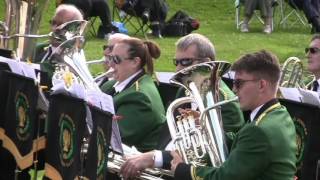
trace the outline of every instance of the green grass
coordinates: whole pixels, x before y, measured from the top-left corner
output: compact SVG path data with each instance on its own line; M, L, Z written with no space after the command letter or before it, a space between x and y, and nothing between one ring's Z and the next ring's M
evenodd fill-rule
M241 33L236 29L234 21L235 11L233 0L167 0L170 6L168 18L172 16L177 10L183 10L200 21L200 29L194 32L200 33L206 36L214 43L217 53L217 59L233 62L240 56L247 52L251 52L263 49L269 50L276 54L282 62L289 57L294 56L305 59L303 50L308 44L311 37L310 32L310 28L297 25L289 28L284 28L279 26L279 7L276 11L275 18L275 31L270 35L266 35L261 32L263 27L254 19L250 25L251 29L251 33ZM148 38L155 41L160 45L162 52L161 56L156 62L156 71L173 71L174 67L171 60L174 56L175 49L174 44L178 38L172 38L154 39L151 37ZM106 43L104 40L97 39L88 34L86 36L87 41L85 48L86 56L88 60L99 59L102 57L102 45ZM55 1L51 0L47 9L44 13L39 33L42 34L48 33L50 28L48 22L54 11L55 5ZM0 19L4 19L4 1L0 1ZM97 66L96 66L91 68L92 72L97 73L103 69ZM138 37L143 38L142 34L138 34ZM95 25L97 27L99 22L97 21ZM130 27L128 27L130 32Z

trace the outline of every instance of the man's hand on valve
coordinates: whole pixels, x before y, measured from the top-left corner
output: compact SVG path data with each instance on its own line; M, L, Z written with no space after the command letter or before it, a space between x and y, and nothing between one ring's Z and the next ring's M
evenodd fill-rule
M139 176L144 169L154 167L154 151L150 151L152 152L149 152L137 155L131 156L124 159L126 159L120 170L120 173L124 179L128 179L133 178Z
M195 110L193 110L189 108L184 109L180 108L178 108L178 112L182 115L181 116L185 117L189 115L192 115L194 118L197 125L201 124L199 122L200 112Z
M171 155L173 158L171 162L171 171L174 173L178 164L183 163L183 161L179 154L175 151L171 151Z

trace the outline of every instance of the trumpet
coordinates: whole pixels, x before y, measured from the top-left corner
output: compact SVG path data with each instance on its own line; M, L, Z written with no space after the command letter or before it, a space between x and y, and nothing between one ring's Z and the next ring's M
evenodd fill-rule
M217 107L230 102L238 100L235 98L226 101L218 102L219 96L218 89L220 78L224 73L228 71L231 65L229 63L222 61L212 61L191 66L176 73L170 81L174 84L181 86L188 92L189 96L177 99L170 104L167 111L167 121L170 133L176 148L179 152L185 162L197 166L204 166L207 164L204 158L207 153L209 155L211 162L214 167L218 167L225 161L227 154L227 150L224 138L223 130L221 126L221 112ZM199 126L196 124L194 118L190 114L184 118L179 117L175 118L175 112L178 107L186 103L196 103L200 112Z

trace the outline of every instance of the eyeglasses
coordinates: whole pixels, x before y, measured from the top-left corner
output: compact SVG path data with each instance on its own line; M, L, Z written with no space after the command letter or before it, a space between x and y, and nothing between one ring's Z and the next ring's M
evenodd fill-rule
M112 51L114 46L115 45L103 45L102 49L103 47L103 50L109 49L107 50Z
M244 83L245 84L247 82L253 81L257 81L261 79L244 80L242 79L236 79L234 80L233 81L233 87L237 88L235 89L240 89L241 87L241 85L242 87Z
M116 64L120 64L123 60L129 59L133 59L131 58L121 58L120 56L116 55L106 55L106 59L105 57L106 63L111 63L112 62Z
M309 47L305 48L305 50L306 55L309 51L312 55L313 54L320 52L320 49L315 47Z
M180 65L179 64L186 67L187 66L193 65L191 64L195 61L203 61L206 59L194 58L187 58L175 59L174 57L173 62L173 64L176 66Z

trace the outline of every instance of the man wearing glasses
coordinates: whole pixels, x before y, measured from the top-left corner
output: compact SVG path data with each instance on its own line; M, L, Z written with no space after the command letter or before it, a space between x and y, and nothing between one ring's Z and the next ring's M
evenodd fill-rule
M281 106L277 100L276 96L280 74L280 67L277 57L266 51L263 50L258 52L244 55L237 61L233 64L232 69L235 73L235 78L233 86L233 90L239 98L240 106L242 110L251 110L250 123L247 123L237 134L235 138L227 160L219 167L196 167L183 163L180 156L172 150L171 154L174 158L171 162L171 169L174 173L175 179L199 179L222 180L230 179L245 180L265 179L272 180L290 180L294 179L296 168L296 156L295 154L297 149L295 127L291 118L285 107Z
M176 43L176 53L173 62L176 67L176 71L179 71L189 66L208 61L215 61L215 50L213 45L208 38L199 34L193 33L179 39ZM161 151L155 150L139 155L128 158L126 162L123 165L120 172L125 179L139 175L139 171L140 172L146 168L161 167L166 169L170 169L170 162L172 158L169 151ZM240 110L238 101L221 106L221 110L222 116L223 126L226 136L227 145L230 147L232 142L232 140L238 130L243 126L244 122L241 110ZM220 92L220 100L229 99L235 96L233 93L227 86L223 81L221 81L219 90ZM180 90L177 96L184 96L184 91ZM170 149L170 142L166 149L167 150L172 150L172 145Z
M311 86L309 88L314 91L320 93L319 82L320 84L320 35L318 34L317 34L312 37L311 42L308 48L305 49L306 54L308 61L308 65L307 69L315 76L315 80Z
M47 72L49 77L52 77L54 70L54 66L55 62L52 62L49 58L57 47L59 46L61 42L53 38L51 38L49 43L46 43L38 44L35 50L33 58L33 62L36 63L40 63L41 65L41 70ZM76 7L72 5L63 4L58 6L53 17L50 21L51 29L52 33L58 31L58 27L63 24L70 21L79 20L83 20L83 17L81 13Z

